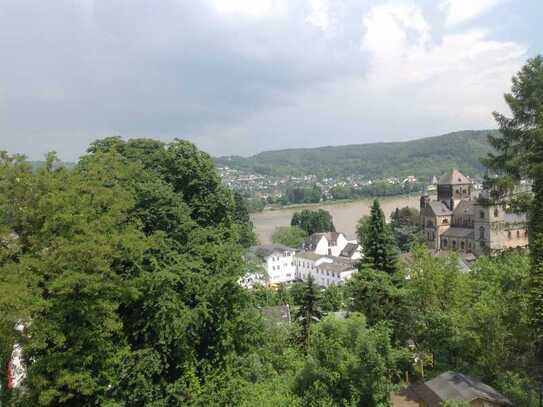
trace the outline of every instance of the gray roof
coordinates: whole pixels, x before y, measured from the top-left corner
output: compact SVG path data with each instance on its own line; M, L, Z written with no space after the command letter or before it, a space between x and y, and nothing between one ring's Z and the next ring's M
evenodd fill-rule
M281 244L268 244L264 245L254 246L249 249L250 252L256 255L261 258L265 258L268 257L274 253L281 253L287 251L293 252L296 250Z
M323 262L317 266L317 269L334 272L343 272L356 269L354 262L348 262L340 261L336 260L339 258L335 257L333 258L335 262L331 263Z
M309 260L317 260L324 257L332 257L330 256L326 256L312 252L308 251L303 251L295 254L295 257Z
M455 207L453 212L455 216L458 216L473 215L474 207L474 202L470 200L463 200Z
M454 372L446 372L414 388L415 392L428 403L429 407L438 407L440 401L449 400L459 400L469 402L478 399L486 400L504 406L513 406L510 401L491 387L485 384L479 380L463 374ZM423 397L429 398L429 400L424 399Z
M261 311L262 315L265 321L269 322L268 323L280 325L283 324L287 324L291 322L291 316L290 309L288 305L281 305L277 306L262 307Z
M359 245L355 243L348 243L342 251L340 255L340 256L347 257L352 257L352 255L356 253L356 252L359 247Z
M473 229L467 228L455 227L451 227L445 231L441 236L444 237L469 238L473 238L474 236L473 232L474 233Z
M438 185L463 185L473 183L469 179L456 169L452 169L451 171L443 175L439 178Z
M431 201L429 205L432 211L435 216L448 216L452 214L452 213L446 204L441 201Z

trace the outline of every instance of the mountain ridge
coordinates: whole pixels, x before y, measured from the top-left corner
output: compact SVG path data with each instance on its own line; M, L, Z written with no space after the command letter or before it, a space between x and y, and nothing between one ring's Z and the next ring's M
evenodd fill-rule
M496 134L499 130L466 130L448 133L442 135L405 141L356 144L274 150L261 152L250 157L228 156L213 158L217 166L225 166L242 171L265 175L291 176L313 174L321 176L339 176L360 175L372 178L378 176L405 176L409 175L422 176L436 175L455 167L469 175L477 175L485 170L480 160L493 150L488 141L488 136Z

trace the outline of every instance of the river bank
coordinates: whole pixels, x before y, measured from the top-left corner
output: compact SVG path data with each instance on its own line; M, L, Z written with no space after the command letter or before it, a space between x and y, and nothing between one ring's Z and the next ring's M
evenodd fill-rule
M276 227L281 226L289 226L293 214L297 211L306 208L315 210L321 208L330 212L333 218L336 230L345 233L348 238L356 238L356 225L358 221L362 216L369 215L371 206L374 198L364 198L364 199L337 201L327 201L316 204L304 204L272 209L268 209L258 213L251 214L251 219L255 227L258 239L261 244L271 243L271 236ZM419 195L401 195L397 196L378 198L384 212L387 217L397 208L408 206L419 209Z

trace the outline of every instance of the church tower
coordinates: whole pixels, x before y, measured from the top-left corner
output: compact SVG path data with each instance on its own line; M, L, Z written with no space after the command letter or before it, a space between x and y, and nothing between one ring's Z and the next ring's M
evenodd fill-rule
M456 169L454 169L450 172L445 174L439 178L437 189L438 196L438 200L444 203L452 212L461 200L471 200L473 184L470 180Z

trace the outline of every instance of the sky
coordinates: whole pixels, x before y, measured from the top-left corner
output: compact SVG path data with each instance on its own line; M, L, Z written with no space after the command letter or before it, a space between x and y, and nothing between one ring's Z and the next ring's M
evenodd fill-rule
M543 52L542 0L115 0L0 0L0 150L26 154L30 159L39 159L54 149L64 161L76 160L93 140L114 134L126 138L149 137L169 141L176 137L190 140L213 155L246 155L276 149L405 140L433 136L457 130L495 128L491 111L508 112L502 95L510 89L511 78L529 58Z

